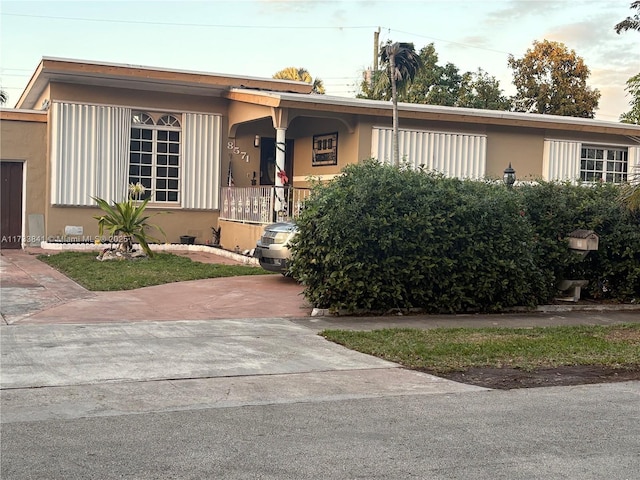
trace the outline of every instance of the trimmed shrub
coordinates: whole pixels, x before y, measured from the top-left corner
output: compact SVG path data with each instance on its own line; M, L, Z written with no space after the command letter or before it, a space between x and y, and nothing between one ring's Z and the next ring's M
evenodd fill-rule
M640 298L640 216L621 205L619 201L621 187L607 183L585 186L560 183L541 182L537 185L519 187L517 191L522 200L527 217L536 234L539 258L537 262L551 281L545 296L554 296L558 281L564 279L589 279L589 285L582 291L585 298L627 301ZM591 252L583 259L569 250L565 237L575 229L594 230L600 237L598 251Z
M381 165L374 161L366 161L358 165L348 165L341 175L328 184L316 186L311 197L305 203L305 210L297 221L299 232L293 245L294 257L291 273L305 284L305 296L315 306L337 310L378 310L419 308L431 312L495 311L515 305L534 305L545 300L551 278L536 263L539 253L532 228L523 211L520 197L502 185L445 178L433 174Z

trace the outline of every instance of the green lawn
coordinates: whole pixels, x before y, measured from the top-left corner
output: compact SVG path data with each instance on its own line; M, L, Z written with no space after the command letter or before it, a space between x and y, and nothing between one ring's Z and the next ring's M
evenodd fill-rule
M517 368L530 371L538 368L574 365L595 365L616 368L638 369L640 365L640 324L622 324L613 326L592 326L525 328L521 329L499 328L470 329L464 328L423 330L413 329L389 329L370 331L355 331L327 330L320 333L327 339L357 351L398 363L410 368L427 370L437 374L465 370L472 367Z
M207 264L193 261L186 257L165 253L157 253L151 258L129 261L96 261L97 252L64 252L59 254L49 255L38 255L38 259L50 265L89 290L98 291L105 291L128 290L149 286L190 280L248 275L260 275L270 273L258 267L237 265Z

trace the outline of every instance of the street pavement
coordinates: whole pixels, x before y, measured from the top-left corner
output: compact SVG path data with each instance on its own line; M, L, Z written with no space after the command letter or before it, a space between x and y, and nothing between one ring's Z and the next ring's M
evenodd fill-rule
M482 316L312 317L296 282L276 275L203 280L122 292L88 292L25 252L3 251L0 257L2 325L0 329L0 389L2 434L0 478L137 478L239 478L492 478L636 478L640 467L640 382L498 391L462 384L418 372L329 343L316 334L324 328L359 328L465 326L607 324L640 320L640 311L555 312ZM200 261L236 261L199 253L185 253Z

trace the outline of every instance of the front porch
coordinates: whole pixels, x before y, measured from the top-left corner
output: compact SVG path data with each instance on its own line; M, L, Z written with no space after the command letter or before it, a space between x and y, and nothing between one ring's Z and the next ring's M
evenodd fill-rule
M240 252L253 249L263 230L266 225L277 222L290 221L296 218L302 210L304 201L310 194L311 189L286 186L269 186L235 187L221 187L219 226L220 230L220 245L227 250Z

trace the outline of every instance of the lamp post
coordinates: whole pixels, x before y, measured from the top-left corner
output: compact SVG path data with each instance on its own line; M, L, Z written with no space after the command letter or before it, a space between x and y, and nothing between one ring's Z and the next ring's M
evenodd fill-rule
M515 171L512 167L511 163L509 163L509 166L504 170L503 179L503 180L508 189L512 188L512 187L516 180L516 176Z

